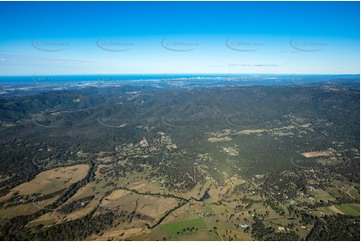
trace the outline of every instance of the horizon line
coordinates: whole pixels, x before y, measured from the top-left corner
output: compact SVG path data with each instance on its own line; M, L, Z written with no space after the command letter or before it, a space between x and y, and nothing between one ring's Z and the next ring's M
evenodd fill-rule
M164 75L360 75L360 73L308 73L310 74L302 73L262 73L258 74L254 73L100 73L72 74L38 74L34 74L10 75L0 75L0 77L20 77L41 76L85 76L112 75Z

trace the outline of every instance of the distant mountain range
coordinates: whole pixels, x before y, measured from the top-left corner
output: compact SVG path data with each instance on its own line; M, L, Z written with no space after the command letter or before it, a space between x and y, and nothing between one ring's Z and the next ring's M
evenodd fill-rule
M87 87L118 87L131 86L131 91L138 90L137 88L143 87L159 89L181 89L218 87L266 85L306 85L323 82L355 83L359 83L359 75L352 74L346 75L291 75L287 74L281 75L273 75L269 74L265 75L229 74L160 74L138 75L113 75L100 74L96 75L52 75L14 76L4 76L0 77L0 97L20 96L52 90L62 90L81 89Z

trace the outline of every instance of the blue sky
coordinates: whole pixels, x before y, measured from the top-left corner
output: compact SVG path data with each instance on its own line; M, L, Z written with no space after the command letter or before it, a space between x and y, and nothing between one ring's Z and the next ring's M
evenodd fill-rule
M359 2L152 2L0 2L0 75L102 74L183 73L248 73L260 74L264 73L283 74L359 74L360 57L359 52L360 30L359 19Z

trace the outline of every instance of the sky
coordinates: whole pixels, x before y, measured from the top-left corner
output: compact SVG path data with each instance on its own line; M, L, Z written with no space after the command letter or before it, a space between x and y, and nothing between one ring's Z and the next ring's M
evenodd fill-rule
M360 74L360 10L359 2L0 2L0 75L62 75L85 74L125 74L192 73L257 74Z

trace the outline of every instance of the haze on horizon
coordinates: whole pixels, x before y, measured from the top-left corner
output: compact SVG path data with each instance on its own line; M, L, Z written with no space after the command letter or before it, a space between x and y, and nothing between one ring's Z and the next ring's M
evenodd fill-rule
M13 75L34 75L96 74L101 73L113 74L176 73L226 73L269 74L360 74L359 33L359 2L126 2L0 2L0 27L5 34L0 36L0 76Z

